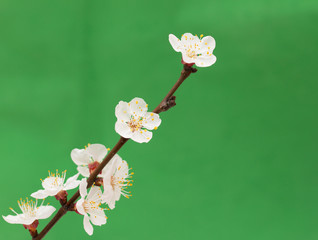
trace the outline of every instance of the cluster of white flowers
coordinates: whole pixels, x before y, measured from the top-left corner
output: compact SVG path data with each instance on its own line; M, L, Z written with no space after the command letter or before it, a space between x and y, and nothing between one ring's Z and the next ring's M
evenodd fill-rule
M104 203L108 205L110 209L115 209L115 202L119 200L121 195L127 198L132 195L126 191L127 187L132 185L133 180L130 179L134 173L129 173L129 170L127 162L123 160L117 153L108 163L106 166L98 176L103 179L103 192L100 187L94 186L91 189L89 193L87 193L87 179L85 178L81 181L79 190L80 190L81 199L77 202L76 207L77 211L84 216L84 228L89 235L93 234L93 228L90 221L95 225L101 225L106 224L106 217L104 211L107 208L101 208L100 205ZM99 144L90 144L83 149L74 149L71 153L72 160L78 165L78 170L84 177L88 177L88 173L94 171L100 163L106 156L108 152L107 148L103 145Z
M119 155L115 154L107 164L97 176L101 181L101 186L98 184L93 185L89 191L87 189L88 186L87 179L97 168L105 158L109 150L103 144L89 144L83 149L73 149L71 153L71 158L76 165L78 173L66 180L66 170L59 174L58 170L54 173L49 171L49 176L43 180L41 179L43 188L31 194L36 200L19 200L18 204L22 212L21 215L10 208L16 215L3 216L4 220L13 224L23 224L26 229L33 230L37 228L39 219L45 219L51 216L56 209L48 205L43 205L44 199L39 207L37 204L37 199L42 199L54 196L63 205L67 203L67 191L74 189L78 187L81 198L75 204L73 210L84 216L83 224L85 230L89 235L93 234L93 225L101 226L107 222L105 212L106 208L100 206L106 203L110 209L114 209L117 201L123 196L129 198L132 194L126 190L133 182L132 178L133 172L130 173L127 162L123 160ZM115 130L121 137L132 140L139 143L149 142L152 138L153 134L150 130L156 130L161 123L161 119L157 113L148 112L148 104L142 99L137 97L128 102L120 101L115 109L115 114L117 118L115 126ZM200 38L189 33L185 33L180 40L172 34L169 35L169 40L174 50L182 53L182 63L189 66L195 64L200 67L205 67L210 66L215 63L216 59L212 52L215 47L215 42L213 38L209 36L203 38L202 34ZM78 178L80 174L84 177L80 181Z
M74 211L84 216L83 226L85 230L89 235L93 234L93 225L101 226L106 223L107 218L104 211L108 208L101 207L102 204L108 205L109 209L114 209L117 201L123 196L127 198L131 197L131 192L127 192L127 188L132 185L133 180L131 179L133 174L128 167L127 162L122 159L119 155L115 154L102 171L97 176L102 179L102 186L93 185L88 194L87 185L87 179L90 175L100 164L107 155L109 150L103 144L89 144L83 149L73 149L71 152L71 158L76 165L78 173L66 180L66 170L60 174L57 169L55 173L49 171L49 175L43 180L41 179L43 188L31 194L31 197L38 199L44 199L52 195L64 205L67 200L67 191L79 187L81 199L75 205ZM117 121L115 125L115 129L123 138L130 138L138 143L149 142L152 137L152 133L146 129L150 130L157 129L161 122L158 114L147 112L148 106L142 98L135 98L128 103L120 101L115 110ZM49 218L56 209L51 206L37 206L37 201L30 200L22 201L22 198L18 203L23 214L19 214L10 208L16 215L2 216L8 223L22 224L29 229L37 227L39 219ZM78 180L80 174L85 178Z
M133 172L129 173L128 164L117 154L111 159L99 176L103 179L103 183L101 187L93 185L87 194L87 172L82 170L86 167L89 171L93 171L91 167L93 165L95 169L105 157L108 151L104 145L100 144L90 144L84 149L74 149L71 153L71 157L74 162L79 165L78 169L79 173L69 178L65 183L66 171L59 174L56 169L56 173L49 172L49 176L43 180L41 179L43 189L37 191L31 194L31 197L38 199L43 199L49 196L55 196L56 199L60 200L67 197L67 191L79 187L81 199L75 204L75 210L80 214L84 215L84 230L90 235L94 234L92 224L99 226L106 224L106 216L104 212L107 208L102 208L101 204L106 203L110 209L115 209L115 202L119 200L122 195L127 198L131 196L130 192L126 191L127 187L132 185L133 180L131 180ZM18 203L23 214L19 214L10 208L16 215L14 216L10 215L2 217L9 223L22 224L27 227L38 220L48 218L56 209L51 206L37 206L37 201L30 200L22 201L22 198ZM81 180L77 180L80 173L85 177Z

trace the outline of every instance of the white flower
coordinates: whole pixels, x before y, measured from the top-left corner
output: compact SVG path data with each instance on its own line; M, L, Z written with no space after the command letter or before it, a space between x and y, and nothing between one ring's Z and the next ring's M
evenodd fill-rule
M116 105L115 113L117 120L115 127L116 132L125 138L130 138L138 143L149 142L152 137L152 132L146 130L151 130L155 129L156 130L161 123L161 119L160 119L158 114L150 112L148 112L148 106L143 99L139 98L135 98L128 103L121 100L117 106Z
M102 226L100 225L106 224L106 220L107 218L104 212L104 209L100 207L101 203L101 197L102 193L100 188L96 186L92 186L90 190L89 194L87 194L87 179L85 178L81 181L79 189L81 197L81 198L76 204L76 208L79 213L85 216L83 222L85 231L90 235L94 234L93 233L93 227L90 222L90 221L95 225Z
M118 155L113 157L110 162L106 165L105 169L105 173L103 177L104 192L102 197L103 201L101 202L106 202L111 209L115 209L115 202L119 200L121 195L127 198L131 197L130 193L125 190L128 186L132 186L133 180L130 179L134 173L129 173L128 165L126 161L122 160Z
M184 62L189 64L193 63L200 67L206 67L210 66L216 62L216 57L212 54L215 47L215 41L213 37L209 36L204 37L201 34L200 38L189 33L184 33L186 34L182 35L181 42L174 34L169 34L169 41L173 48L177 52L182 52L182 58Z
M42 206L37 207L37 201L30 200L29 202L28 197L26 200L22 200L18 201L18 204L23 214L19 214L16 212L11 208L10 209L17 215L13 216L14 215L3 216L4 220L12 224L18 224L29 225L33 223L35 221L41 219L45 219L51 216L51 215L55 210L55 208L51 206L46 206L40 205Z
M92 173L104 159L108 152L108 150L104 145L100 144L88 144L88 147L85 147L85 149L73 149L71 153L71 157L74 162L74 163L78 165L77 169L79 173L80 173L85 177L89 177L90 173Z
M65 191L76 188L79 185L80 181L76 179L79 175L79 173L69 178L68 179L64 185L64 183L66 175L66 170L60 174L56 171L56 173L49 172L49 176L46 179L42 180L42 185L44 189L45 190L40 190L31 194L33 198L41 199L45 198L49 196L53 196L57 195L60 191Z

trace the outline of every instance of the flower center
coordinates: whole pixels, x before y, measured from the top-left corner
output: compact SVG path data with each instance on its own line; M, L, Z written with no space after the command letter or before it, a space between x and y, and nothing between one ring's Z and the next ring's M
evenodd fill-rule
M115 189L116 181L115 183L116 180L114 176L111 176L111 185L114 191Z
M18 200L18 204L21 210L26 217L35 217L36 215L37 206L37 202L35 202L32 200L29 201L28 198L26 200L22 200L22 198L19 202Z
M98 209L101 204L102 203L97 203L94 201L85 200L83 203L83 205L84 211L89 213L90 211Z
M128 122L128 126L129 126L132 132L134 132L140 130L142 127L143 121L141 117L140 119L136 121L137 120L133 118L133 119Z
M113 176L111 176L110 184L115 192L116 187L118 190L119 188L120 193L127 198L128 198L131 196L130 192L128 192L124 189L127 189L128 186L132 186L132 184L133 180L130 179L134 173L133 172L129 174L123 169L121 165L116 169L116 170Z
M50 183L51 187L58 187L62 185L63 185L64 181L64 180L58 177L49 177L45 179L46 181Z
M43 181L42 182L45 188L56 188L62 186L63 186L65 180L66 174L66 170L64 171L60 174L59 175L58 170L56 170L56 173L53 173L49 171L49 176Z
M88 202L88 201L85 200L83 203L83 207L85 212L88 212L90 208L90 206Z
M186 55L190 58L196 58L197 56L196 52L193 50L191 52L191 49L188 49Z

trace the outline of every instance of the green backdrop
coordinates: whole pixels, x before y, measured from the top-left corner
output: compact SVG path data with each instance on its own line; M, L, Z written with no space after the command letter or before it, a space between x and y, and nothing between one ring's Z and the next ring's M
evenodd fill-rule
M113 211L108 211L108 223L102 227L94 227L93 239L155 239L278 240L316 240L318 236L318 197L317 128L318 112L317 108L318 4L316 0L297 1L293 0L233 0L173 1L35 0L31 1L1 0L0 5L0 71L1 195L0 202L2 216L10 213L9 207L17 208L16 200L40 189L40 178L46 178L47 170L68 169L69 176L76 173L75 164L69 159L72 148L80 148L89 143L102 143L112 148L119 138L114 129L115 120L114 109L119 100L129 101L136 96L144 98L152 109L158 104L179 76L181 70L180 55L174 52L168 41L168 34L173 33L179 37L185 32L196 34L212 35L216 40L215 54L218 60L211 68L201 68L188 79L177 93L177 106L161 116L163 122L149 144L140 144L129 141L119 154L134 170L135 185L131 189L134 196L129 200L122 198ZM45 239L89 239L83 228L81 216L69 212L49 233ZM31 239L22 226L8 224L0 219L0 239ZM49 199L51 205L58 206L54 199ZM41 230L48 220L40 221Z

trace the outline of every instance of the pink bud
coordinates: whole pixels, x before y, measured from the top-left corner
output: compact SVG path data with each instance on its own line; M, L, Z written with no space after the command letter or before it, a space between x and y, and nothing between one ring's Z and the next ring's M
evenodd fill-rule
M95 171L95 170L100 164L100 163L96 161L92 163L87 164L89 165L88 166L90 174Z
M55 197L57 200L62 200L66 199L66 198L68 195L67 191L63 190L62 190L56 194Z

